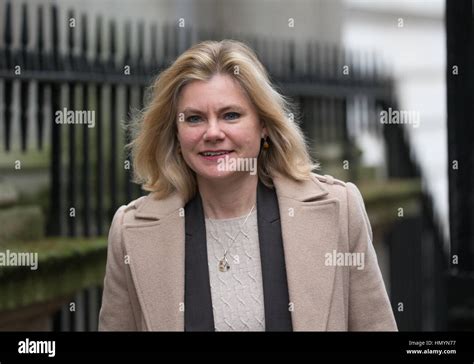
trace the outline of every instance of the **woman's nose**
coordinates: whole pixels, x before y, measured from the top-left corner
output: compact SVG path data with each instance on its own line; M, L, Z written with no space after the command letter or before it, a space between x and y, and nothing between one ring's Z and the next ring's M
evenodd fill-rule
M214 120L209 120L207 129L204 135L205 140L210 140L221 139L225 136L222 130L219 125L218 121L214 119Z

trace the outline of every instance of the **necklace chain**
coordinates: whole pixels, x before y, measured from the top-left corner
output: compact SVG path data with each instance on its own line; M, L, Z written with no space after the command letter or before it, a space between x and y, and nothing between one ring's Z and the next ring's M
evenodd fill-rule
M231 249L240 233L243 233L246 237L247 235L242 230L255 207L255 205L253 205L251 210L250 211L247 215L242 225L239 226L239 230L236 235L232 238L231 239L231 243L228 247L227 249L224 249L224 253L222 258L219 260L219 264L218 267L221 272L225 272L229 270L230 269L230 265L227 259L227 255L230 250ZM213 225L215 231L215 226L211 219L209 219L209 220L212 226ZM215 238L218 241L223 245L222 243L219 239Z

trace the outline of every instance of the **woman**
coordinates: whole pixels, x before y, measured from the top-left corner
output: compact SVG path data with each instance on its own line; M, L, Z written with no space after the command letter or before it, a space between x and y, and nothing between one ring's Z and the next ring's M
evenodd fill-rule
M397 330L372 243L372 232L361 195L355 185L312 173L317 166L311 162L303 134L291 116L289 104L272 86L265 70L251 49L238 41L203 42L184 52L155 82L153 96L140 121L132 146L136 178L150 194L119 208L110 227L107 263L99 330L234 331L361 330Z

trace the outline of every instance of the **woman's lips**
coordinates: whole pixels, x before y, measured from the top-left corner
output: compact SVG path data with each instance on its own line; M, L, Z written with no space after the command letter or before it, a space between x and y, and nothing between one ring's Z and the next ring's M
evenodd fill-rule
M200 153L199 154L201 157L207 160L214 161L218 160L219 158L223 158L227 155L231 154L234 151L229 151L222 154L211 156L206 156Z

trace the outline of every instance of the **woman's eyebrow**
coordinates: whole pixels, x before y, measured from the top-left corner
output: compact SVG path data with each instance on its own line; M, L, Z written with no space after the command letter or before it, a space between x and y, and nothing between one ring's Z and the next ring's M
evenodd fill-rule
M242 112L243 112L244 109L241 106L237 105L228 105L218 109L218 113L221 113L227 110L231 110L229 109L236 110ZM183 109L182 113L196 113L200 114L205 113L197 109L191 107L187 107Z
M241 107L241 106L234 104L233 105L229 105L222 108L217 111L220 113L230 109L235 110L242 112L243 112L244 108Z

